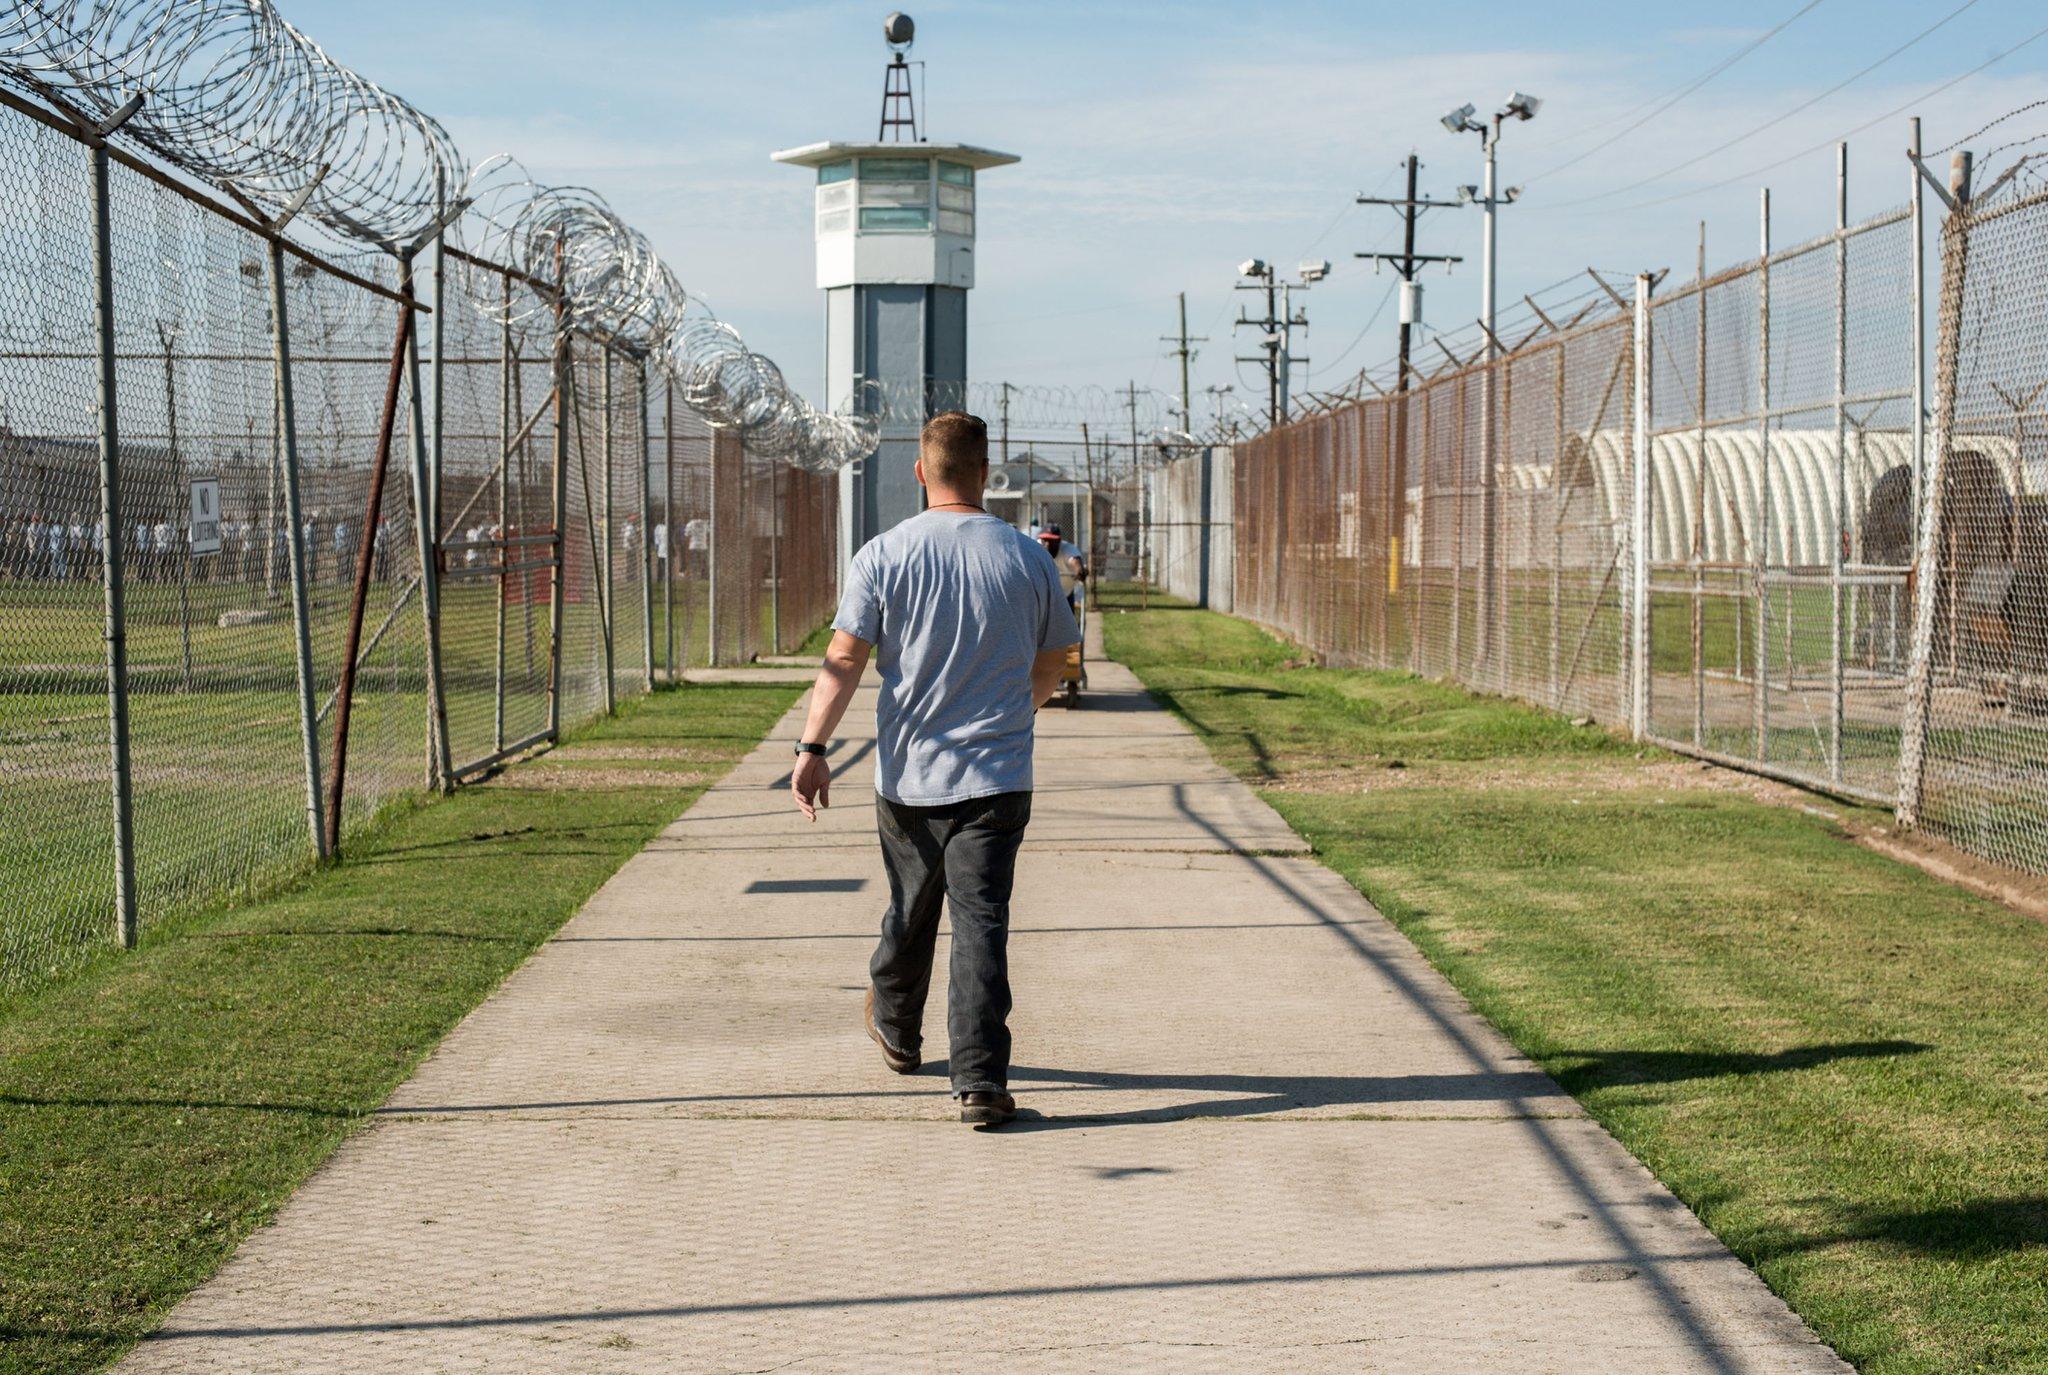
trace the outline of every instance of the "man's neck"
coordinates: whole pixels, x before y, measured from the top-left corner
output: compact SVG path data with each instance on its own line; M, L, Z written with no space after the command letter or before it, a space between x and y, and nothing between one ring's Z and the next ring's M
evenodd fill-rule
M983 509L980 493L969 494L960 492L951 492L940 489L927 489L927 509L949 509L975 511Z

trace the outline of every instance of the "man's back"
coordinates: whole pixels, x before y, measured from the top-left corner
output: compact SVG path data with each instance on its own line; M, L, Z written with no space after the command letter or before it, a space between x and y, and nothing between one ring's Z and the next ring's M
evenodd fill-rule
M877 788L885 798L909 806L935 806L1032 788L1033 659L1041 650L1070 644L1077 636L1052 561L1026 536L986 513L925 512L884 533L859 551L849 572L847 593L834 627L875 645L881 695L878 705Z

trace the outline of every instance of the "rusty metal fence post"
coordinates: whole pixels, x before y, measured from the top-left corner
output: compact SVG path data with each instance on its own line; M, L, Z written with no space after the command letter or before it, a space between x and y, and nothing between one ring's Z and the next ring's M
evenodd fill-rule
M576 421L573 385L572 335L560 287L556 286L556 326L553 353L555 419L551 484L553 555L549 592L549 659L547 697L547 738L558 742L561 736L563 684L562 677L568 562L567 517L570 428Z
M381 541L379 520L408 342L415 324L413 303L408 296L400 299L396 336L391 353L368 491L354 580L350 612L345 631L340 677L334 696L334 737L332 767L328 780L329 800L325 818L328 854L339 855L354 688L358 673L362 634L368 595Z
M613 350L609 344L598 344L601 370L600 393L600 503L598 548L595 552L600 604L600 635L603 669L603 708L607 717L616 713L616 692L614 655L616 608L613 577L613 467L615 460L613 438Z
M710 445L710 477L708 488L706 577L707 591L707 646L706 663L712 667L720 664L721 630L722 626L721 605L724 582L722 574L721 501L722 477L725 465L721 458L726 442L726 432L714 431Z
M1760 247L1758 269L1758 416L1759 440L1757 512L1757 534L1753 557L1754 595L1757 603L1753 697L1754 758L1760 763L1769 761L1769 666L1770 580L1773 497L1770 454L1771 355L1770 304L1771 221L1769 188L1760 191Z
M324 824L311 643L312 608L308 580L305 518L303 510L289 322L282 243L273 232L268 241L268 271L271 300L273 352L280 450L283 462L288 531L289 572L294 624L294 642L308 825L316 856L325 859L329 852L327 831Z
M637 390L640 418L637 462L639 471L639 537L637 543L641 593L642 646L644 689L651 692L655 685L652 583L654 556L653 526L651 520L652 503L650 490L652 470L646 359L644 355L637 360Z
M1830 782L1839 786L1842 780L1846 703L1846 646L1844 636L1846 544L1849 530L1847 466L1848 310L1848 144L1844 142L1837 145L1836 174L1836 227L1834 266L1833 428L1834 432L1833 493L1834 527L1830 534L1830 703L1826 765Z
M499 546L497 553L501 568L514 563L513 548L524 550L525 544L512 545L515 526L510 522L509 499L510 466L517 418L516 395L516 364L511 321L511 277L502 278L503 303L500 330L500 379L496 527ZM499 573L494 614L493 753L502 753L506 745L506 660L507 610L513 586L510 573ZM523 540L527 532L521 524L515 537ZM525 571L517 574L524 587Z
M1935 389L1931 441L1924 465L1923 491L1914 562L1913 623L1901 739L1896 816L1901 825L1918 825L1924 784L1937 604L1942 595L1941 535L1944 528L1945 469L1955 427L1963 303L1970 223L1972 154L1966 150L1953 155L1947 198L1952 206L1940 229L1941 267L1935 369Z
M1651 522L1650 502L1653 354L1652 305L1653 279L1646 273L1636 276L1632 318L1633 384L1631 416L1628 607L1626 616L1630 730L1633 737L1641 740L1649 731L1650 676L1650 604L1649 585Z
M677 674L674 592L682 532L675 518L676 504L674 410L674 382L664 376L664 508L665 548L663 586L664 612L665 669L670 683L676 682Z
M426 684L429 732L428 787L445 793L454 785L440 648L439 550L434 521L433 483L417 327L412 329L404 342L409 394L412 507L420 561L420 592L425 631ZM409 302L415 300L414 254L410 251L400 258L401 292Z
M770 653L779 655L783 650L782 628L781 543L783 520L783 493L779 464L771 466L769 576L770 598Z
M97 355L99 469L102 506L101 530L104 637L108 684L113 822L116 936L122 946L132 948L138 939L127 655L120 454L116 365L109 135L141 108L142 97L138 92L108 119L93 127L89 151L93 221L92 258Z

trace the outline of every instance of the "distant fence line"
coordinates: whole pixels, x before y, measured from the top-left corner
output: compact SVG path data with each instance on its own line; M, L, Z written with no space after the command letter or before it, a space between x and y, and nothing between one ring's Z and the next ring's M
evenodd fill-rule
M690 664L729 663L797 644L830 613L835 575L836 477L762 456L735 427L715 428L691 405L690 379L651 365L650 347L560 309L546 282L435 242L420 251L430 298L417 300L407 258L376 251L308 250L254 216L12 92L0 91L0 819L0 986L24 987L182 907L336 848L391 796L464 782Z
M1204 608L1228 613L1235 609L1234 451L1221 446L1196 448L1185 456L1157 466L1149 473L1148 578L1167 592Z
M1235 610L1297 636L1335 664L1404 668L1626 727L1642 740L1896 808L1899 818L2002 864L2048 872L2048 259L2048 194L2026 158L1987 180L1959 153L1938 196L1916 175L1910 204L1854 224L1844 208L1835 231L1787 249L1770 246L1768 195L1759 258L1685 284L1638 278L1633 301L1393 393L1348 404L1238 445L1234 457ZM1193 460L1171 465L1185 510ZM1185 541L1154 536L1184 571ZM1930 227L1938 234L1937 272L1925 272Z

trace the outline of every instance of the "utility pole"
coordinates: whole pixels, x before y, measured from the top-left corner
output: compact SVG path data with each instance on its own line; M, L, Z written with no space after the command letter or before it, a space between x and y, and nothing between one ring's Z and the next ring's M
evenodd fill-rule
M1006 469L1010 459L1009 442L1009 398L1013 385L1004 380L1001 385L1000 410L1000 458ZM1035 493L1032 475L1035 467L1027 467L1027 489L1025 517L1027 529L1035 519Z
M1095 482L1093 449L1090 438L1088 421L1080 421L1085 475L1085 494L1082 501L1076 504L1075 521L1082 528L1075 532L1077 545L1082 551L1091 574L1099 564L1094 547L1093 499Z
M1305 309L1293 306L1290 293L1297 287L1291 283L1281 285L1281 308L1279 324L1281 336L1278 361L1278 396L1280 412L1283 419L1290 414L1291 374L1295 362L1306 364L1312 361L1306 357L1296 358L1292 351L1292 329L1298 325L1306 334L1308 326ZM1304 280L1297 289L1307 290L1310 283Z
M1264 291L1266 305L1264 318L1246 317L1242 311L1232 327L1258 326L1263 355L1238 356L1235 361L1261 363L1268 371L1268 430L1278 429L1281 413L1279 360L1282 346L1278 317L1278 289L1273 268L1263 260L1254 258L1239 266L1240 276L1251 280L1238 282L1236 289L1243 291Z
M1005 380L1001 385L1000 413L1000 459L1006 465L1009 460L1009 396L1012 386Z
M1204 337L1192 337L1188 335L1185 292L1178 294L1179 316L1178 335L1160 337L1163 342L1177 343L1177 347L1168 352L1180 360L1182 429L1192 433L1194 428L1191 407L1190 362L1195 351L1190 348L1191 344L1209 341Z
M1448 267L1463 260L1460 256L1417 253L1416 246L1418 220L1423 211L1434 208L1454 208L1460 203L1428 200L1418 197L1419 158L1412 152L1406 160L1406 194L1398 200L1359 196L1356 203L1396 207L1403 220L1403 248L1399 254L1360 252L1353 256L1391 266L1400 278L1400 299L1396 394L1409 391L1413 329L1422 322L1422 291L1416 276L1418 269L1437 262ZM1387 490L1385 521L1388 534L1387 590L1391 596L1399 593L1402 530L1407 487L1407 415L1405 403L1395 405L1392 475Z
M1146 579L1147 526L1146 485L1143 465L1138 444L1138 428L1136 402L1137 389L1134 378L1127 385L1127 404L1130 426L1131 462L1138 500L1139 528L1134 571L1141 585Z

